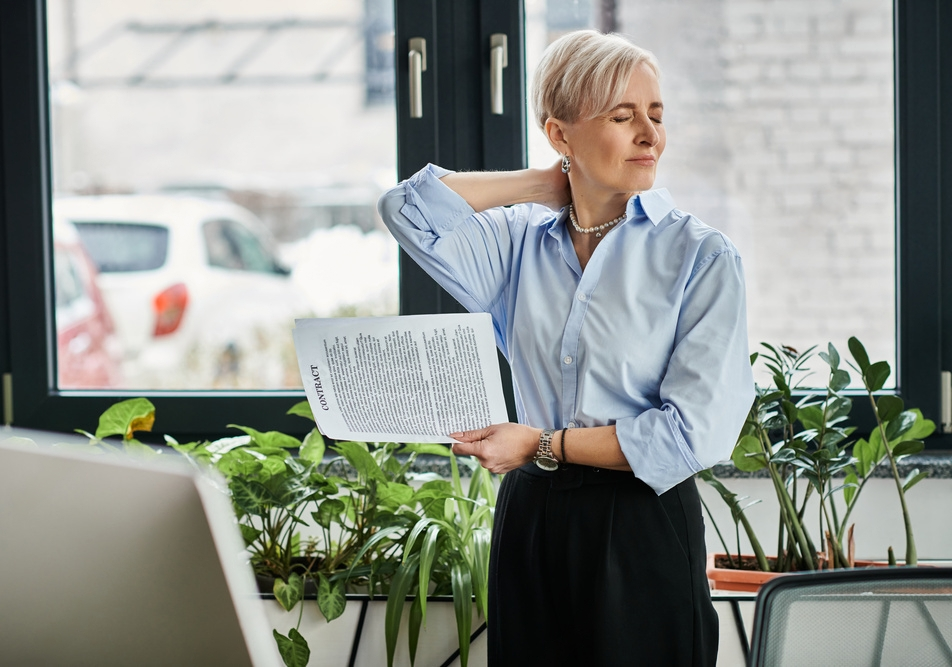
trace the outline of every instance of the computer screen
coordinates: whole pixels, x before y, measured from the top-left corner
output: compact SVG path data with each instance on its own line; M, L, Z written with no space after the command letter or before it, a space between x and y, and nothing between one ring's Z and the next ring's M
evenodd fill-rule
M78 441L68 436L0 427L0 664L92 666L165 665L281 665L258 596L239 532L220 478L200 473L169 454L144 460L129 455L107 454L91 448L49 444Z

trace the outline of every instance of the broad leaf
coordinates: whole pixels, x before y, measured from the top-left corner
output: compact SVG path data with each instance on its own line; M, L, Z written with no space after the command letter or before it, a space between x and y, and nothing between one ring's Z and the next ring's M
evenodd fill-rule
M859 477L866 478L873 467L877 464L879 460L876 456L876 447L865 439L860 439L855 444L853 448L853 455L856 459L856 470Z
M270 491L262 483L252 480L247 480L240 477L233 477L229 485L232 493L232 498L235 505L246 514L264 516L270 512L270 508L274 503L274 498Z
M894 457L898 458L918 453L924 449L924 443L920 441L910 440L906 440L896 445L892 450Z
M339 579L331 582L326 576L320 573L318 581L318 606L327 621L330 622L342 615L346 606L346 599L343 580Z
M251 544L261 535L262 531L250 525L243 523L239 523L239 527L246 546Z
M829 386L832 391L838 392L846 388L850 384L851 378L850 374L845 370L839 369L831 373L831 376Z
M903 412L904 404L903 400L897 396L889 395L884 395L879 398L877 402L877 411L881 420L885 422L893 419Z
M915 414L917 418L916 422L912 429L906 434L909 439L923 439L932 434L935 430L935 424L932 420L926 419L924 417L919 409L914 408L909 411Z
M424 614L422 605L426 598L426 595L417 595L410 607L410 613L408 621L408 645L411 665L414 665L416 657L420 633L424 623Z
M377 488L378 502L384 505L397 508L403 505L409 505L412 501L414 494L413 488L408 485L395 482L386 481L378 484Z
M293 573L290 574L287 582L279 578L275 579L273 587L273 593L276 599L286 611L289 611L302 599L304 591L304 582L300 575Z
M851 337L848 341L848 347L861 372L865 375L866 371L870 364L868 355L862 343L855 337Z
M823 411L821 407L816 405L810 405L800 408L799 413L799 418L804 427L810 429L815 429L818 431L824 428Z
M867 388L871 392L879 391L883 387L891 372L888 362L884 361L880 361L872 364L867 368L863 375Z
M303 441L299 453L299 458L311 462L319 464L322 462L326 449L324 438L316 428L310 431Z
M288 449L299 448L302 442L295 437L276 431L260 432L253 428L232 424L228 424L228 428L235 428L244 432L250 436L254 445L262 447L274 447Z
M893 444L909 432L915 424L917 417L912 411L906 411L887 423L885 429L885 434L889 443Z
M100 416L99 423L95 435L97 439L118 435L127 440L132 439L135 431L151 431L155 418L155 406L146 398L135 398L122 401L111 406Z
M843 493L847 506L851 505L858 491L859 481L855 472L851 471L844 477Z
M906 477L903 484L903 491L907 491L920 481L929 476L929 471L921 472L917 469L913 469Z
M319 506L317 511L310 514L317 524L325 528L329 528L331 523L338 519L345 510L345 503L339 499L334 498L330 498L323 501Z
M299 416L315 421L313 415L309 402L306 400L297 403L288 410L286 414Z
M376 461L369 452L365 443L361 443L350 441L336 443L332 448L344 456L347 460L357 471L360 480L366 480L375 479L383 481L386 477Z
M310 652L306 641L296 628L291 628L287 637L280 634L277 630L273 630L273 634L277 643L279 652L284 662L287 667L306 667L309 660Z
M741 438L736 444L731 457L736 467L740 470L750 472L764 468L766 465L765 456L759 440L756 437L747 435Z
M444 457L448 457L451 452L450 448L445 445L437 443L406 443L403 447L405 451L411 452L415 452L419 454L435 455Z

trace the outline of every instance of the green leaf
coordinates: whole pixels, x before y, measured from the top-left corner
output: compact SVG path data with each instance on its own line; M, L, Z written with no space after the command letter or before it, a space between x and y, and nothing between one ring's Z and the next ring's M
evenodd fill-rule
M929 476L929 471L921 472L917 469L913 469L906 477L903 484L903 492L907 491L920 481Z
M234 424L228 424L228 428L235 428L241 430L251 437L253 445L264 447L273 447L285 449L299 448L302 444L300 440L289 435L275 431L261 432L249 427L242 426Z
M326 449L326 445L323 437L316 428L310 431L303 441L299 453L299 458L303 460L319 464L322 462Z
M386 480L386 477L376 461L368 451L366 443L361 443L350 441L336 443L332 448L345 457L347 460L357 471L359 479L364 480L376 479L381 481Z
M340 579L331 582L324 574L319 574L318 579L318 592L317 596L318 606L327 621L330 622L342 615L346 606L346 597L344 587L344 581Z
M274 477L282 474L287 471L287 467L283 459L278 457L270 456L261 462L263 471L269 476Z
M915 408L908 411L915 414L917 418L915 425L908 431L907 436L911 439L923 439L931 435L935 430L935 423L931 420L925 419L920 410Z
M332 522L335 522L341 515L345 509L345 503L339 499L334 498L330 498L323 501L319 506L317 511L311 513L312 517L317 524L325 528L329 528Z
M865 439L860 439L855 444L853 448L853 455L856 459L856 470L859 477L866 478L873 467L877 464L879 460L876 456L876 447Z
M378 502L384 505L396 508L405 505L410 505L413 499L414 491L409 485L388 481L377 484Z
M868 391L872 392L879 391L883 387L891 372L888 362L884 361L880 361L872 364L867 368L863 375Z
M122 401L111 406L100 416L99 423L94 437L100 439L118 434L125 440L132 439L134 431L151 431L155 417L155 406L146 398L135 398Z
M286 415L294 415L306 418L312 421L315 421L308 400L298 402L287 411Z
M415 664L419 638L421 630L424 624L424 614L422 605L426 598L426 595L417 595L410 607L410 613L408 621L408 645L411 665Z
M816 405L810 405L799 408L799 418L804 427L810 429L815 429L818 431L825 427L823 420L824 416L822 408Z
M850 384L851 378L850 374L846 371L842 369L839 369L831 373L829 385L830 389L834 392L838 392L846 388Z
M870 364L868 355L862 343L855 337L851 337L848 341L848 347L861 372L865 375L866 371Z
M894 457L898 458L918 453L924 449L924 443L920 441L910 440L905 440L894 447L892 451Z
M451 452L450 448L445 445L437 443L408 443L403 446L405 451L411 452L415 452L419 454L434 455L446 457L449 457Z
M747 435L742 437L736 444L731 457L736 467L740 470L750 472L758 470L766 467L766 463L764 453L759 440L756 437Z
M246 546L252 544L261 535L262 531L250 525L243 523L239 523L239 527Z
M273 630L273 634L277 643L279 652L284 662L287 667L306 667L309 660L310 652L306 641L296 628L291 628L287 637L280 634L277 630Z
M469 654L472 618L472 605L473 601L471 572L463 561L455 561L451 569L451 583L457 626L460 654L460 662L462 667L467 667Z
M855 472L851 471L844 477L843 493L847 506L851 505L858 491L859 481Z
M303 580L300 575L293 573L289 575L287 582L279 578L275 579L273 587L273 593L276 599L286 611L289 611L302 599L304 591L304 585Z
M418 591L421 593L418 597L422 598L420 602L422 618L425 625L426 611L426 604L425 597L429 589L430 573L437 555L437 546L440 534L441 528L440 524L434 523L428 527L423 539L420 551Z
M780 403L788 424L794 424L798 418L799 411L794 403L788 400L784 400Z
M264 516L270 512L270 508L274 505L274 498L270 491L262 484L254 480L248 480L238 477L233 477L229 485L234 503L242 512L251 515Z
M387 601L385 615L385 636L387 651L387 667L392 667L398 638L401 618L405 604L405 600L414 582L420 556L412 553L399 567L393 577Z
M882 395L877 402L877 411L881 420L885 422L893 419L903 412L904 404L903 400L896 396L890 395Z
M917 417L912 411L906 411L887 423L885 429L885 434L889 443L893 444L899 439L910 431L915 424Z
M838 369L840 362L840 357L838 351L832 343L828 343L827 359L826 357L825 361L830 365L831 369L835 370Z

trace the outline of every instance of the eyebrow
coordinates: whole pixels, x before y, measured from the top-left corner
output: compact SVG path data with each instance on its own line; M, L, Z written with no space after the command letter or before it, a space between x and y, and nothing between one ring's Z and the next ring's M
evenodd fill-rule
M615 106L612 111L623 108L628 109L636 109L637 105L633 103L627 103L623 102ZM649 105L649 110L659 109L663 110L664 106L662 102L656 101Z

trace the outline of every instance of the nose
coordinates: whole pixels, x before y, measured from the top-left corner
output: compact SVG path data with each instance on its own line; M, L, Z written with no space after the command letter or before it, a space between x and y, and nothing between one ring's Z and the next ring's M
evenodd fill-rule
M647 116L641 116L638 123L635 124L634 143L653 147L659 143L660 139L660 135L654 122Z

